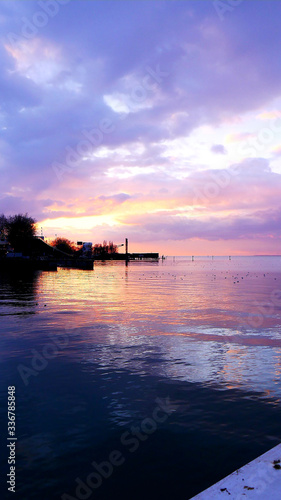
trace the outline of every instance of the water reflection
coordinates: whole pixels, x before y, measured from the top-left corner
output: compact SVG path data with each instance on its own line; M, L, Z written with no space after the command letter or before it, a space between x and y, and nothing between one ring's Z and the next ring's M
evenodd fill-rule
M21 337L28 336L32 330L32 342L45 343L49 331L66 331L71 339L71 348L63 353L78 356L76 360L116 369L126 369L133 373L153 375L162 378L207 383L212 382L255 390L270 391L279 401L281 390L279 381L281 338L280 296L268 307L272 293L281 287L281 273L261 270L260 260L256 260L256 269L245 259L233 261L171 262L165 261L160 264L131 263L126 267L123 262L95 264L95 271L61 270L57 273L39 273L25 280L6 276L6 281L2 281L2 314L17 314L17 309L35 312L35 295L38 302L36 309L39 313L32 321L21 325ZM267 304L264 315L259 313L261 304Z
M97 499L121 498L125 500L145 498L148 488L152 498L187 498L235 469L250 460L280 441L281 384L280 305L273 292L281 288L281 273L276 271L276 261L250 261L246 259L189 261L169 259L156 265L132 263L96 263L94 271L85 271L61 269L56 273L39 272L24 278L1 275L2 314L10 316L2 319L0 340L3 393L6 399L6 387L13 381L17 387L18 429L18 487L22 500L61 498L65 491L74 496L75 480L91 471L91 463L105 461L112 450L120 448L120 435L152 415L156 398L170 397L177 411L131 455L122 448L126 462L97 493ZM44 360L40 370L32 374L25 385L18 372L19 363L32 368L34 352ZM60 336L67 339L66 344L48 359L44 358L47 344ZM268 304L259 317L261 304Z
M5 271L1 268L0 273L0 316L13 315L20 314L18 315L27 314L34 314L36 309L37 292L38 288L38 282L40 271L16 271L18 272Z
M59 499L66 490L73 496L76 477L86 478L93 460L99 463L107 459L112 450L120 450L125 458L124 466L115 470L114 481L106 481L96 496L99 500L111 498L138 499L144 498L148 487L154 498L167 500L173 496L175 483L179 488L176 499L186 499L233 470L256 456L280 440L280 408L260 400L261 394L230 388L222 393L219 386L208 387L204 384L164 380L151 376L142 377L124 370L117 370L105 366L101 369L88 369L87 365L69 362L64 366L55 359L48 373L44 372L36 380L20 410L20 433L23 437L18 448L19 490L23 499L50 498ZM175 410L164 424L159 425L155 433L141 443L136 453L130 454L121 442L123 433L139 427L143 420L151 417L157 398L165 399L168 394ZM34 404L32 414L28 408L33 398ZM55 379L60 382L53 385Z

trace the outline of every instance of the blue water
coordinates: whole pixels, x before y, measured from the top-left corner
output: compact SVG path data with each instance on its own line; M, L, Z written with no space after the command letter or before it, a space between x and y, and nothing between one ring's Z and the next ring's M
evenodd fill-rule
M7 473L7 386L16 387L16 498L23 500L84 498L104 500L117 499L187 499L280 442L281 352L281 257L194 257L172 257L158 263L131 263L126 267L123 262L96 263L94 271L85 271L61 269L57 272L22 273L18 275L0 274L1 427L4 431L1 453L4 477ZM5 498L7 487L3 481Z

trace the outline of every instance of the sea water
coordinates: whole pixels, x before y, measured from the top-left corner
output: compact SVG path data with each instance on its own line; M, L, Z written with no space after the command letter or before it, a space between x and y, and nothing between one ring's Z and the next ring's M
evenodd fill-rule
M1 427L4 431L1 451L4 479L9 471L8 456L7 387L15 386L16 438L16 493L21 500L46 499L144 499L182 499L186 500L280 442L281 392L281 257L169 257L158 262L96 262L93 271L61 269L56 272L44 272L9 274L0 271Z

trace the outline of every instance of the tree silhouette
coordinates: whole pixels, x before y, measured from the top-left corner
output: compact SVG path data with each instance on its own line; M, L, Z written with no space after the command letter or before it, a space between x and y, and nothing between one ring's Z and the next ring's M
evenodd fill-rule
M4 233L11 246L18 252L27 252L31 250L33 240L34 240L36 232L36 220L31 217L30 218L27 213L25 214L18 214L7 218L5 224L4 229ZM3 224L4 220L2 219L1 223Z
M95 244L93 248L93 254L96 255L102 255L104 256L110 254L114 254L118 253L118 247L111 241L110 240L108 244L106 240L105 241L104 239L103 244Z
M72 255L76 252L76 247L74 243L69 240L65 238L59 237L56 238L56 239L51 242L51 245L57 249L69 254Z
M3 236L3 237L7 235L7 219L4 214L1 214L0 217L0 237Z

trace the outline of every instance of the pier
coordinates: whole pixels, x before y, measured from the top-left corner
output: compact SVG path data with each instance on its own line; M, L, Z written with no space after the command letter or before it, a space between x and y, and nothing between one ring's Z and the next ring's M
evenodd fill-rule
M237 499L260 499L279 500L281 488L281 443L275 447L246 465L231 474L206 490L193 497L191 500L212 500L232 498Z
M9 270L9 271L22 269L31 270L56 271L58 267L65 268L71 268L85 270L93 270L95 261L103 261L112 260L125 261L126 265L131 261L136 262L158 262L160 258L158 253L154 252L142 253L141 252L129 253L128 248L128 239L125 240L125 253L102 253L93 255L88 252L78 256L69 254L50 245L44 241L41 237L37 237L31 242L28 256L21 253L14 253L8 252L0 258L0 268ZM123 244L118 246L124 246Z
M128 254L128 260L135 261L158 261L159 259L159 253L130 253L132 254Z
M34 270L51 271L57 271L57 267L78 269L85 270L93 270L94 264L92 259L86 259L80 258L76 259L66 258L49 258L43 257L39 258L17 257L6 257L0 259L0 269L11 271L18 271L23 270L30 271Z

